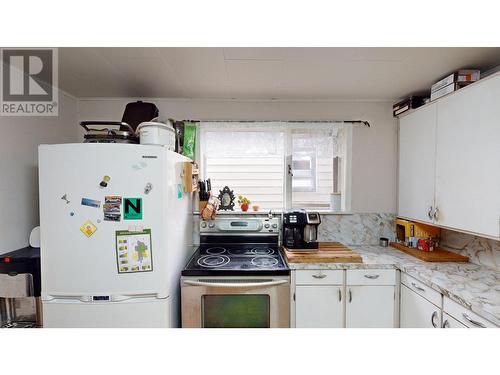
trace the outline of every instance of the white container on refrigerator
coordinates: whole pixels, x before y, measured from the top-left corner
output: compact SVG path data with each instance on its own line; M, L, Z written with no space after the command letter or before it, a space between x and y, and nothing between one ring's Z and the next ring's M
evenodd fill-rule
M191 198L188 194L179 196L179 186L182 182L182 163L188 159L161 146L153 146L122 144L86 144L43 145L39 146L39 167L43 322L45 327L177 327L180 323L179 283L180 273L191 254L192 235ZM152 271L131 273L119 273L117 255L115 231L136 229L151 229L151 245ZM103 221L103 207L105 196L113 196L142 199L142 220L124 220L122 203L120 221ZM80 228L89 219L98 229L89 237L81 232ZM101 202L99 207L81 205L83 197ZM99 185L105 176L111 177L106 187ZM145 190L147 183L152 188L146 195Z
M144 122L138 125L136 132L140 135L140 143L147 145L162 145L166 146L170 150L175 150L175 130L170 121L166 124L157 122Z

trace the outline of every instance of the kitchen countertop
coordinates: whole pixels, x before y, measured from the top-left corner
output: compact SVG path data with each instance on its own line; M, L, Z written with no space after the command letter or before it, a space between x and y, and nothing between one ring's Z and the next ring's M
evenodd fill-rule
M460 304L468 308L494 323L500 326L500 273L490 268L470 263L435 263L423 262L392 247L348 245L350 249L362 256L364 263L288 263L291 270L318 269L368 269L372 268L383 269L399 269Z

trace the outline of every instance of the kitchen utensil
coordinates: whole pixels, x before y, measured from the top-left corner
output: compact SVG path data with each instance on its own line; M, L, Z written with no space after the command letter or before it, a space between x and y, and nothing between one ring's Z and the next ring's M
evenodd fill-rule
M310 249L294 249L291 251L285 247L285 254L288 262L291 263L362 263L362 257L341 243L335 242L320 242L318 246L318 251L311 252Z
M220 204L220 200L216 197L211 195L205 207L201 213L201 215L204 220L215 219L216 213L218 209Z
M283 245L289 249L309 249L314 252L318 247L317 236L317 227L320 225L321 221L319 213L315 212L307 212L303 209L287 210L283 215Z
M80 121L80 126L84 128L86 132L84 136L84 143L127 143L136 144L138 143L138 139L132 127L128 124L123 122L107 121ZM120 130L111 128L109 127L112 126L119 127ZM93 128L89 128L89 126L94 126ZM95 128L96 126L100 128Z

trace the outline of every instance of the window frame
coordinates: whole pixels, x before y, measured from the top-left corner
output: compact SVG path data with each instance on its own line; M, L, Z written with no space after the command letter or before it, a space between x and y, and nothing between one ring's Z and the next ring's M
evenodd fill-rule
M339 169L340 173L338 184L341 192L341 213L348 213L351 209L351 186L352 132L353 134L352 124L347 124L342 121L240 121L217 121L209 120L207 121L200 121L197 126L196 161L200 167L201 174L199 178L206 179L206 159L203 139L206 132L221 131L226 130L234 132L283 132L284 138L284 149L283 156L284 160L283 183L283 207L273 209L274 212L279 212L292 208L292 176L290 172L292 167L292 137L293 131L307 131L309 126L313 130L331 130L335 126L342 125L343 139L342 138L343 156L344 160ZM331 212L330 208L326 210L317 209L314 211L325 212Z

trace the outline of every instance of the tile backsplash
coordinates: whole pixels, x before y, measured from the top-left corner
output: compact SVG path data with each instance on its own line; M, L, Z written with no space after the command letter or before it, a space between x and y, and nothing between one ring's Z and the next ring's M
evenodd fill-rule
M441 234L440 246L447 250L464 255L469 257L469 261L473 263L489 267L494 269L500 272L500 241L485 238L463 233L442 229Z
M321 215L322 222L319 228L318 239L321 241L333 241L340 242L346 245L378 245L380 237L387 237L390 241L394 241L395 235L395 215L388 213L354 213L356 214L338 215Z
M347 245L378 245L380 237L387 237L392 242L395 237L395 215L383 213L365 213L357 214L325 214L321 215L322 222L319 227L318 234L318 240L332 242L341 242ZM199 216L194 215L194 235L193 242L199 245ZM259 216L257 215L245 214L246 218ZM234 216L239 216L236 212Z

